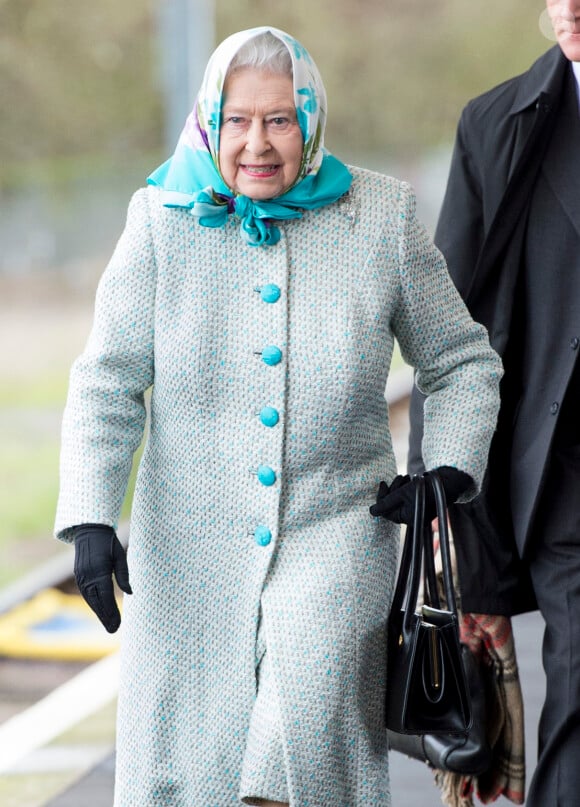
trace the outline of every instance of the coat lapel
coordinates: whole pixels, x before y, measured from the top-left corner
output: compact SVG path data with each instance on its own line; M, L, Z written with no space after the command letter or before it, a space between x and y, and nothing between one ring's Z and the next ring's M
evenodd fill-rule
M510 113L516 119L516 129L509 175L510 183L521 167L523 162L528 163L526 157L533 148L546 120L545 113L556 105L562 93L563 82L569 63L558 46L555 46L536 62L528 72L524 74L511 108ZM509 184L506 193L510 190Z
M547 145L551 127L562 92L563 81L569 62L563 55L559 47L555 46L524 75L510 111L516 122L507 186L496 197L496 209L482 249L481 258L482 263L489 262L491 256L496 256L505 243L529 198L528 185L532 186Z
M466 301L474 317L488 328L495 349L503 355L509 337L513 295L517 279L519 246L524 229L524 213L552 131L553 122L562 92L563 81L569 62L563 55L559 47L555 46L536 62L523 77L509 114L515 121L513 138L509 144L502 144L503 149L509 148L510 156L506 185L492 189L493 203L491 222L482 246L471 286L466 294Z
M566 88L564 101L558 115L557 122L543 166L543 172L580 238L580 117L573 74L570 70Z

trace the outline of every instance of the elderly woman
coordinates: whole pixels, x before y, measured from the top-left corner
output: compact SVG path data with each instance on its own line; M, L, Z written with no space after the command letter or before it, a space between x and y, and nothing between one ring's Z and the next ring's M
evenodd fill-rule
M428 467L442 467L450 498L474 496L481 479L496 418L501 367L484 330L470 319L448 276L444 262L415 217L415 201L408 184L343 164L322 148L327 104L323 84L310 55L291 36L273 28L257 28L230 36L216 49L173 157L150 176L148 186L133 197L125 230L98 289L95 322L85 352L74 364L63 428L62 481L56 528L59 538L76 543L75 572L82 592L110 632L120 625L112 587L112 572L125 592L115 807L185 807L288 804L294 807L386 807L390 803L384 711L386 617L397 562L399 527L368 513L381 479L392 481L396 473L384 393L395 337L428 398L423 451ZM115 532L134 454L141 441L146 419L145 392L151 387L150 427L136 483L127 560ZM394 492L384 483L374 512L403 520L405 481L398 479Z

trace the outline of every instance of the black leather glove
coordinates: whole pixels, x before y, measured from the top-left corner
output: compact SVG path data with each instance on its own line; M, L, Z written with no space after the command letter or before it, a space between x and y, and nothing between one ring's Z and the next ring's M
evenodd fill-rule
M385 481L380 482L376 503L369 508L372 516L381 516L395 523L412 524L414 517L415 489L409 475L397 475L389 487ZM441 480L445 493L447 504L454 503L473 483L472 478L464 472L448 466L443 466L436 469ZM430 485L426 485L425 517L429 521L436 517L436 508L434 495Z
M74 528L75 559L74 564L74 575L79 589L83 597L110 634L116 632L120 625L121 619L114 592L113 581L113 573L121 590L128 594L133 593L130 586L126 554L113 529L108 526L97 524L83 524Z

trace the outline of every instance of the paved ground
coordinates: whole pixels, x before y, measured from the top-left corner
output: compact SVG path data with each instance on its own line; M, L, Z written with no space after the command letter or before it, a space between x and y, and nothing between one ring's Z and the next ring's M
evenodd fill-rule
M80 780L64 793L48 803L45 807L112 807L113 799L113 783L115 760L115 754L111 753Z

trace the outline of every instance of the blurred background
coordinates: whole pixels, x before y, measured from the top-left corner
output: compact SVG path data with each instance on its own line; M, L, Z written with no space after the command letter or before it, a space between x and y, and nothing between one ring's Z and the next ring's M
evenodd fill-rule
M157 0L0 0L0 431L0 588L63 549L51 536L57 492L59 429L70 363L82 348L90 327L92 300L99 276L121 232L130 195L171 152L192 103L208 56L219 41L236 30L268 23L291 32L310 50L323 74L330 102L326 146L344 161L385 171L414 183L421 217L432 231L442 197L455 128L462 107L470 97L523 70L552 44L540 31L544 0L488 0L478 3L457 0Z

